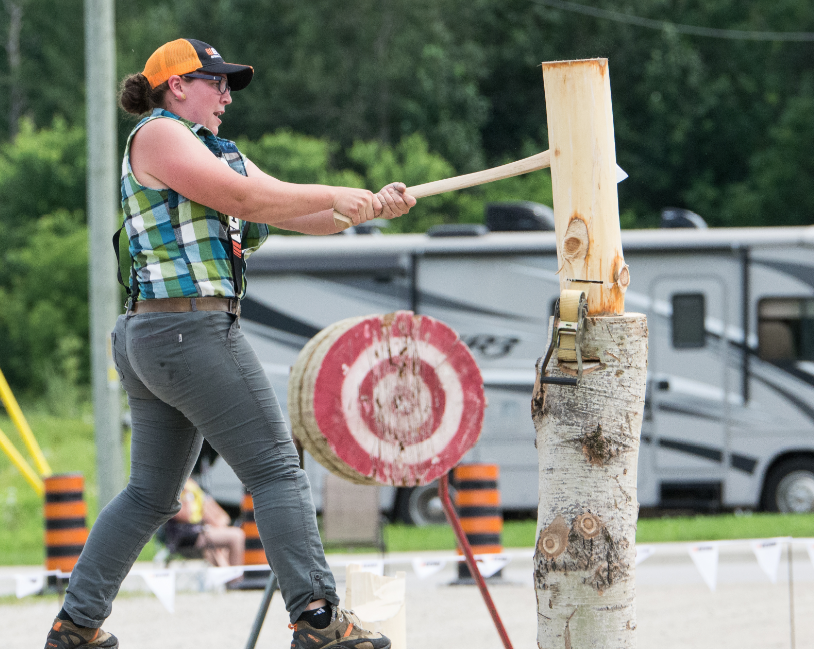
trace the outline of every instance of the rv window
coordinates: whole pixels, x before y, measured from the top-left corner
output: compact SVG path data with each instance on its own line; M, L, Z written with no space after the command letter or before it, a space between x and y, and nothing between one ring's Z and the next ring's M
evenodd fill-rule
M760 301L759 306L758 337L760 359L775 361L814 361L814 298L767 298Z
M672 299L672 339L674 348L697 348L704 347L706 341L705 332L705 298L703 294L673 294Z

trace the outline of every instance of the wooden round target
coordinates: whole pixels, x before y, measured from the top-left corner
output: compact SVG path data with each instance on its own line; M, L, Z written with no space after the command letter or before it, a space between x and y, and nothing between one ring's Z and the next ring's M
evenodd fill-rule
M448 326L434 318L401 311L390 314L351 318L336 323L321 331L303 348L291 372L288 394L288 408L294 434L317 461L334 473L356 483L407 486L428 484L450 470L476 442L482 429L485 399L481 374L468 348Z

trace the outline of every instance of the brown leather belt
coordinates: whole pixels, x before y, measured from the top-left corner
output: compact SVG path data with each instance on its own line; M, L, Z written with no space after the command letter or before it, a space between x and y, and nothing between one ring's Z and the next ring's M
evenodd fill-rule
M160 298L137 301L131 308L131 313L137 314L142 313L166 312L177 313L203 311L224 311L240 317L240 300L233 298L207 297L198 297L196 298Z

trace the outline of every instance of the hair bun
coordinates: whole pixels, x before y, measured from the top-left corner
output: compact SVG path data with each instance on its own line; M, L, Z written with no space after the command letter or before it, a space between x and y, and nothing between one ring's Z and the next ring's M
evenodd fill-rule
M137 115L143 114L162 104L166 88L161 86L153 90L144 74L136 73L125 78L121 84L119 102L122 108L129 113Z

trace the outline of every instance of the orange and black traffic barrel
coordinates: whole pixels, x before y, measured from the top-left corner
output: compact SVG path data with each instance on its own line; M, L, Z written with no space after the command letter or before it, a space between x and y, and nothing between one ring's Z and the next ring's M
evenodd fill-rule
M245 547L244 564L248 566L262 565L268 566L267 558L259 534L254 515L253 499L250 493L245 493L241 503L241 528L245 535ZM244 578L239 587L243 588L264 588L271 570L252 570L244 572Z
M45 526L46 570L58 570L64 573L70 573L78 560L88 536L88 530L86 526L87 507L83 497L84 481L82 474L55 474L43 479L45 487L45 503L44 508Z
M499 466L491 464L463 464L454 468L455 505L463 530L474 555L496 553L502 553L501 539L503 520L498 487ZM467 579L472 577L465 562L460 562L458 569L459 579Z

